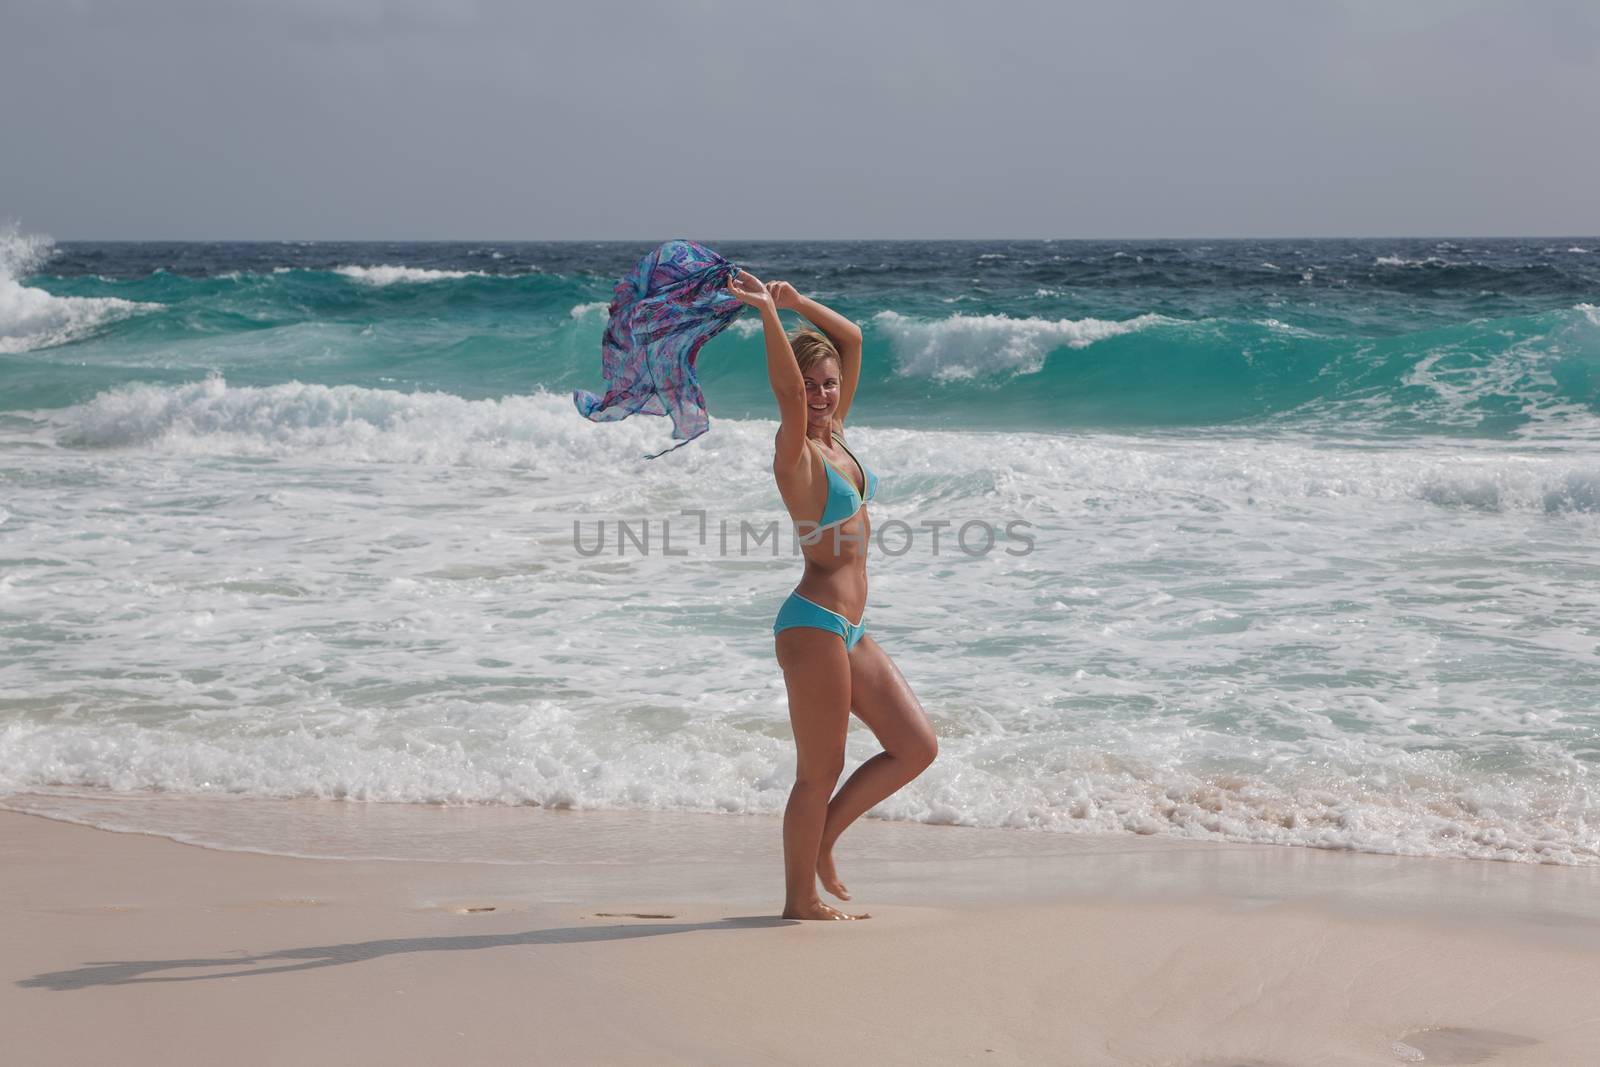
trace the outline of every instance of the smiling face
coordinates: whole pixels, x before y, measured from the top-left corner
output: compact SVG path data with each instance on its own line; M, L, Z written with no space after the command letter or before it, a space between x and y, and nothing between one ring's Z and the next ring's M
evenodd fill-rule
M809 427L814 431L821 430L824 440L838 407L841 381L841 363L837 351L825 335L813 330L802 330L790 336L790 342L805 384Z
M831 356L820 360L801 373L805 382L808 411L808 421L811 426L825 429L830 426L838 405L840 386L840 369L838 361Z

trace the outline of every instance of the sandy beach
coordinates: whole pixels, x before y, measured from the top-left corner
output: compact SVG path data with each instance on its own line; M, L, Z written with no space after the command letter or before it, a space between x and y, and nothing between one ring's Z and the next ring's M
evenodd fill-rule
M864 822L841 847L841 869L869 922L796 924L776 917L778 822L765 817L411 808L416 826L445 819L455 836L515 820L533 847L527 863L316 859L233 852L0 811L0 936L8 975L0 999L10 1063L796 1063L1013 1063L1195 1065L1580 1064L1600 1061L1600 871L1119 836L1060 835ZM365 805L251 801L258 815L294 815L333 834Z

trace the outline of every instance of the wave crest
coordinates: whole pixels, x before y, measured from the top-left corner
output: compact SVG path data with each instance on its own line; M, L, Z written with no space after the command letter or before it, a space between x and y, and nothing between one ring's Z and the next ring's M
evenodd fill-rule
M334 272L364 284L375 286L385 286L401 283L413 284L462 279L470 277L491 277L488 273L480 271L467 271L421 268L396 265L379 265L371 266L349 265L335 268Z
M576 321L592 317L604 320L608 317L610 304L605 301L584 302L572 307L569 312L569 316Z
M574 464L597 447L592 424L573 416L570 400L547 393L473 400L438 392L411 392L293 382L264 387L232 386L216 375L181 385L130 385L104 392L65 413L57 432L58 444L71 448L138 448L183 455L278 457L313 455L336 461L470 466L488 469L543 468L552 464ZM621 456L635 455L664 431L652 420L635 418L604 438Z
M1177 321L1157 314L1142 314L1130 320L1014 318L1001 314L971 315L958 314L934 321L917 320L893 311L883 311L872 317L876 327L889 338L900 374L947 380L968 379L992 373L1033 374L1042 369L1049 352L1061 348L1082 348L1106 339Z
M0 353L17 353L57 346L87 337L107 324L161 305L134 302L117 298L60 296L21 284L20 279L37 271L54 254L55 244L47 235L21 234L14 225L0 232Z

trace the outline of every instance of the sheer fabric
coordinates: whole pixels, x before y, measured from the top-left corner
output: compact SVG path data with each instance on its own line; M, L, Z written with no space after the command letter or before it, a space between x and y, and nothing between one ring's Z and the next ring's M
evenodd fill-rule
M653 251L616 284L602 343L602 372L608 388L604 396L577 389L572 396L580 414L592 421L616 421L636 413L665 415L673 421L672 437L680 443L646 458L654 458L689 442L709 430L709 420L696 372L697 354L706 341L728 327L745 306L727 290L727 283L739 268L711 250L687 240L671 240Z

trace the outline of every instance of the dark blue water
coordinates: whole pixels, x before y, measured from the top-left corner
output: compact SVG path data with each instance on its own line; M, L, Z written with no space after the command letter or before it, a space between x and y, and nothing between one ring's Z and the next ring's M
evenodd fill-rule
M763 279L784 278L863 324L867 383L856 416L867 425L1066 429L1283 426L1336 433L1505 435L1585 432L1600 403L1600 237L1532 240L1416 239L1171 242L707 242ZM234 386L264 386L290 381L445 393L473 399L598 387L598 343L611 286L653 243L32 243L13 235L0 301L0 410L66 407L128 382L175 384L218 373ZM747 327L714 339L701 356L702 376L714 418L770 415L758 336Z

